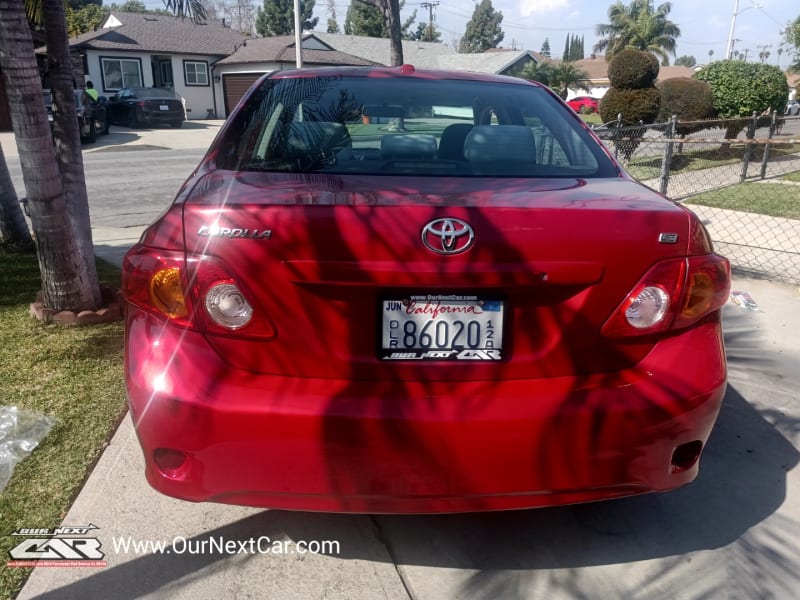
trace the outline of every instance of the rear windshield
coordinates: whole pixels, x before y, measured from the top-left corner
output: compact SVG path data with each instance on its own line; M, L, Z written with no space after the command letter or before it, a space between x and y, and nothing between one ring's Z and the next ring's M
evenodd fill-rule
M266 79L236 115L218 145L217 164L221 169L297 173L327 172L339 174L534 177L615 177L617 170L594 139L573 118L568 109L539 87L509 83L393 77L327 77Z

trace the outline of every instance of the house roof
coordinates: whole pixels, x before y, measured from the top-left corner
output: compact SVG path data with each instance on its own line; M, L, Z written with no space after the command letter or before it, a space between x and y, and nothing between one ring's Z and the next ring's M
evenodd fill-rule
M295 39L293 35L249 39L231 55L217 62L217 65L264 63L295 63ZM375 66L380 64L358 56L351 55L333 48L319 39L316 34L303 36L303 61L307 64L336 66L340 65L363 66Z
M597 57L583 59L575 62L576 66L586 71L589 75L589 81L608 81L608 69L609 65L604 56L595 56ZM663 81L669 79L680 77L691 77L696 72L692 68L681 66L661 66L658 73L657 81Z
M438 62L439 68L450 70L460 70L487 73L501 73L520 60L527 57L532 59L536 62L540 62L543 57L532 51L522 51L496 49L482 53L453 54L440 56Z
M208 20L206 24L195 24L191 20L167 15L115 12L110 15L101 29L70 39L70 47L100 50L212 55L226 56L234 52L235 47L251 36L222 25L221 21Z
M338 34L332 34L314 31L313 35L322 42L342 52L374 61L385 66L391 66L391 55L390 40L386 38L379 38ZM410 41L405 40L402 42L404 62L421 69L435 69L442 68L437 60L439 56L455 54L453 49L441 43Z

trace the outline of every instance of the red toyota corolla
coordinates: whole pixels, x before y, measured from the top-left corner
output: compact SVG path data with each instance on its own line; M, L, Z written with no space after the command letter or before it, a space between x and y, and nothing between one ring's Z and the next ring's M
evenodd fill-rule
M131 412L146 461L147 479L159 492L185 499L303 510L401 513L494 510L574 503L677 488L696 478L699 458L719 411L727 377L719 314L729 290L729 262L714 253L704 227L691 212L631 180L573 112L543 86L518 79L464 73L421 71L410 67L286 70L265 76L247 93L171 206L125 257L123 289L127 301L126 374Z

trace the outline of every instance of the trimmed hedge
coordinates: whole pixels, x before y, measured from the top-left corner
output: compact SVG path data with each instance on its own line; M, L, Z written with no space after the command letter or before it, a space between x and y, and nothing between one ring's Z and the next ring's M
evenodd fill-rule
M657 88L661 91L661 107L657 118L657 122L665 122L676 114L679 122L677 130L678 135L685 135L703 128L703 125L680 125L681 122L706 120L715 116L713 91L707 83L687 77L680 77L666 80L658 84Z
M723 118L746 117L755 112L760 114L768 109L781 110L786 106L789 90L785 75L777 66L758 63L753 63L737 60L723 60L711 63L693 75L694 79L707 82L713 90L716 116Z
M625 49L615 54L609 66L608 75L612 88L631 89L640 89L652 87L655 83L660 69L658 60L653 54L631 49Z
M618 114L622 113L622 126L634 125L640 122L647 124L654 122L659 113L661 102L661 91L654 87L639 89L622 89L611 87L603 97L600 104L600 115L604 122L616 121Z

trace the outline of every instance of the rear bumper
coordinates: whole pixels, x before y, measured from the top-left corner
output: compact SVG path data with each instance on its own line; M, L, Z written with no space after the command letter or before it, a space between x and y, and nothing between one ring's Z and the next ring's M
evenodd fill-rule
M193 501L210 501L289 509L352 512L418 513L493 510L566 504L676 488L695 479L698 463L677 468L672 464L674 451L683 444L706 441L721 406L726 375L720 325L711 321L659 343L635 369L590 377L516 381L445 383L344 381L285 378L237 371L226 365L199 334L163 326L162 320L129 306L126 342L126 375L131 412L144 454L148 482L161 493ZM154 458L155 450L163 448L185 452L186 460L176 468L160 469Z
M145 123L160 124L170 124L175 122L184 120L184 115L182 112L170 111L140 111L138 116L139 120Z

